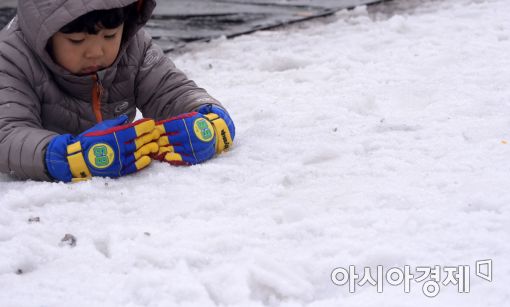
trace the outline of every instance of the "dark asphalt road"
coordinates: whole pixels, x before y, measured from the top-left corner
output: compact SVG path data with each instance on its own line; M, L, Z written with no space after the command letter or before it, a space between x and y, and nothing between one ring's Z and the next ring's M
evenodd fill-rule
M222 36L232 37L253 32L258 30L267 29L291 23L332 14L339 10L365 4L380 2L385 0L158 0L158 5L151 20L145 28L163 48L167 51L183 46L186 42L206 40ZM15 13L16 0L0 0L0 28L8 23Z

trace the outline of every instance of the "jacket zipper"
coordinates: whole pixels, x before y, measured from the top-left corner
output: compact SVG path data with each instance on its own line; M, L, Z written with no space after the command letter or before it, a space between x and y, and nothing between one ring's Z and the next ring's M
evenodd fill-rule
M92 77L94 81L94 85L92 91L92 106L94 114L96 118L96 121L99 123L103 121L101 111L101 98L104 90L99 77L97 73L96 74L92 76ZM141 12L141 10L143 6L144 1L142 0L138 0L137 7L138 12Z
M103 121L101 111L101 99L103 92L103 87L100 80L99 76L96 74L92 76L92 77L94 81L94 85L92 91L92 106L95 117L97 122L99 123Z

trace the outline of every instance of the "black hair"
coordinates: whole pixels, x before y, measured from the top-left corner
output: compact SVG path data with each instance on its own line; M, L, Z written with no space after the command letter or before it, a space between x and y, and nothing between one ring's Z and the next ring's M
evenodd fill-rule
M115 9L103 10L98 10L92 11L86 14L81 16L64 26L58 31L66 34L82 32L86 32L89 34L97 34L100 29L113 29L119 27L126 19L129 13L123 8L113 8Z

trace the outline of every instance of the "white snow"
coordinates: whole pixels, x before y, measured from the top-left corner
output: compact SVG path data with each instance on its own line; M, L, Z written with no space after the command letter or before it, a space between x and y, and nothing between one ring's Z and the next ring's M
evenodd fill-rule
M202 165L187 168L155 163L141 173L116 180L99 178L79 184L20 182L0 175L0 306L283 306L331 307L341 306L506 306L510 301L510 57L510 0L446 0L416 2L390 16L365 7L341 12L334 17L233 39L192 45L186 53L172 55L178 67L225 104L236 123L237 135L234 149ZM442 286L436 298L427 298L422 291L422 283L411 282L410 293L384 282L384 294L367 284L350 294L347 285L335 286L329 278L333 268L355 265L361 276L364 268L382 265L386 268L471 265L471 293L458 293L455 285ZM492 258L494 279L491 283L474 275L474 262ZM74 247L60 240L70 233L77 239ZM27 221L39 216L40 222Z

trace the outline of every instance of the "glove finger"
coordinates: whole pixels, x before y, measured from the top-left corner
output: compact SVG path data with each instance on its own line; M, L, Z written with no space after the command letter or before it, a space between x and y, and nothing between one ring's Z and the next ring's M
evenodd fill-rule
M212 157L212 156L205 158L207 156L203 156L199 155L198 158L194 155L192 155L181 153L173 152L169 152L165 154L161 160L162 161L167 162L173 165L179 166L186 165L186 166L198 164L204 162Z
M170 152L174 152L174 148L172 145L168 144L163 146L160 145L158 150L157 153L152 155L153 158L161 161L164 160L165 155Z
M172 165L180 166L184 166L191 165L191 163L187 162L183 159L183 156L177 153L173 152L169 152L165 154L163 161L170 163Z
M146 156L142 156L141 158L130 164L126 166L121 170L121 174L122 176L134 173L148 166L152 161L151 157Z
M176 120L173 120L164 124L156 126L161 136L162 142L175 143L179 143L188 142L189 137L188 136L188 129L185 121L180 119ZM165 141L166 138L169 141ZM164 143L159 145L165 145Z
M161 124L156 127L160 134L160 136L157 142L160 147L160 150L157 155L158 160L163 160L165 152L174 152L173 145L177 145L178 146L182 145L182 139L185 139L187 135L184 130L179 131L173 130L169 130L165 129L164 125ZM170 127L167 126L168 129L176 129L177 126L183 126L181 125L174 124ZM169 139L172 138L172 141Z
M165 146L170 144L170 137L171 137L175 138L177 135L182 134L184 134L177 131L168 132L170 133L165 132L164 128L161 128L164 130L158 129L157 129L160 134L160 136L157 142L159 146ZM156 126L159 127L161 126Z
M160 137L157 141L158 145L161 147L168 146L170 144L169 140L167 136L160 136Z
M159 139L160 137L160 132L156 129L153 128L150 132L146 133L135 139L134 144L136 149L138 149L145 145L146 144L153 142Z
M144 134L127 141L122 141L125 139L133 136L134 135L129 136L126 134L117 138L119 142L119 146L122 146L125 155L133 153L145 145L150 143L155 142L159 139L160 135L159 131L153 128L152 130ZM135 129L135 133L141 133L145 130L136 131ZM150 127L150 123L149 125L145 125L145 128ZM121 131L115 135L123 133ZM127 130L124 132L129 133Z
M134 163L138 160L145 156L147 156L151 157L151 155L155 154L159 151L159 146L154 142L153 142L143 146L139 149L133 153L125 155L123 161L124 165L130 165Z
M205 147L214 146L214 129L211 123L208 120L204 119L197 124L187 123L183 122L179 131L166 132L158 141L158 143L161 147L167 144L171 144L174 146L182 146L189 152L202 150ZM199 127L202 123L203 127Z
M150 119L143 119L128 125L125 125L114 131L116 135L118 141L122 144L126 143L130 143L141 137L146 135L152 133L155 128L155 124L154 120Z
M141 147L141 148L134 152L133 156L135 159L136 160L140 159L143 156L150 156L150 155L158 152L159 148L159 147L156 142L151 142Z
M197 148L193 150L188 150L187 146L183 146L173 145L173 152L182 155L182 160L190 164L198 164L206 161L212 158L215 154L215 150L214 145L210 144L213 146L208 146Z

